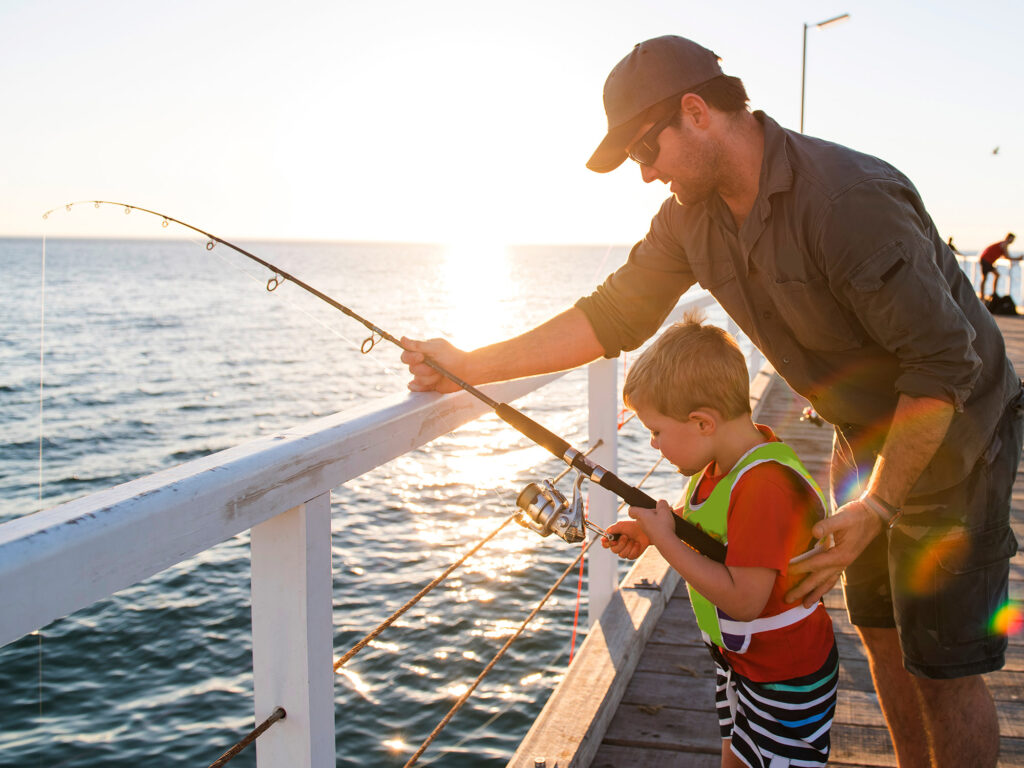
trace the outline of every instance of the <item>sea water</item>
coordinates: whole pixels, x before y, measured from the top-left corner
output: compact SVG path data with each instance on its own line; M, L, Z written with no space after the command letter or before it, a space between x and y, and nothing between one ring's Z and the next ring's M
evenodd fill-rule
M164 239L130 241L53 239L30 239L0 240L0 523L322 416L405 390L407 378L396 348L382 341L366 356L358 350L368 331L290 283L267 294L268 271L225 248L167 233ZM209 764L253 726L248 533L242 534L0 649L0 766L199 766ZM562 464L490 415L332 490L335 649L340 655L507 517L525 483L559 473ZM352 661L335 677L338 766L402 766L576 555L577 547L511 525ZM627 247L565 246L504 247L481 243L461 247L368 243L246 242L242 246L323 291L397 336L446 337L467 349L519 333L567 307L626 259ZM578 582L571 576L420 760L422 765L504 766L567 666L572 639ZM586 374L578 370L515 405L578 447L586 446ZM657 458L635 420L621 431L619 474L635 484ZM665 464L644 487L655 497L675 498L681 483ZM252 746L231 765L256 765ZM584 608L575 647L586 633Z

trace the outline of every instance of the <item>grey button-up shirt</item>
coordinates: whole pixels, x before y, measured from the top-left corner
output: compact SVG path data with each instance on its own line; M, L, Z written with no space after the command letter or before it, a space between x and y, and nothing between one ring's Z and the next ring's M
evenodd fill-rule
M843 431L864 438L867 449L878 450L887 432L899 394L935 397L952 403L957 411L941 448L914 488L913 496L946 488L965 477L985 449L1007 402L1016 394L1020 383L1006 355L1002 336L933 223L912 183L901 172L875 157L784 129L762 112L753 113L764 126L764 154L756 203L739 231L725 203L718 196L702 204L682 206L669 197L658 212L646 237L632 248L628 261L592 294L576 303L589 319L608 356L637 347L654 334L681 295L696 282L709 291L766 356L794 390L810 400L820 414Z

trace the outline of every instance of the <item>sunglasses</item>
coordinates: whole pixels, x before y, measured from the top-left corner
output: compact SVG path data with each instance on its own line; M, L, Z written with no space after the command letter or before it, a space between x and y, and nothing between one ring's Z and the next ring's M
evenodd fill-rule
M660 134L675 118L678 111L674 111L654 124L641 138L627 149L627 153L630 158L642 166L651 166L656 160L660 150L658 139Z

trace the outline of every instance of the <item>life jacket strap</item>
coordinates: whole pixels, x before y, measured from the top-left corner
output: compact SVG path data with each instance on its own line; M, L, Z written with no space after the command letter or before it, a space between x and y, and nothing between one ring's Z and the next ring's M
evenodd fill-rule
M779 629L796 623L808 617L819 607L819 603L815 603L808 608L799 605L782 613L767 617L763 617L747 622L736 621L720 615L719 620L723 634L737 635L754 634Z

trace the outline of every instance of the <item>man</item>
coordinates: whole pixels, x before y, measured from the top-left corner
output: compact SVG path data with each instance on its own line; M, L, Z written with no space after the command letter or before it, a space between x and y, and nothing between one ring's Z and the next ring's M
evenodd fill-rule
M666 36L641 43L611 71L603 91L609 131L587 165L597 172L610 172L630 157L638 163L644 182L664 182L672 192L623 266L577 305L520 337L466 353L441 340L404 342L414 391L455 389L421 361L424 353L474 384L572 367L637 346L655 332L680 295L696 281L711 292L793 388L837 428L831 480L835 513L814 528L817 536L834 535L835 547L799 565L809 575L787 598L811 606L843 573L848 610L863 639L900 766L996 765L999 722L981 674L1002 667L1007 638L988 634L987 621L1007 595L1008 563L1017 546L1009 525L1009 498L1021 449L1020 382L1007 358L1000 332L938 233L910 180L881 160L782 128L766 114L748 111L742 82L722 74L716 54L682 37ZM914 558L929 565L911 575Z
M993 278L992 295L996 294L999 275L994 263L1001 257L1005 257L1011 261L1021 261L1024 257L1012 257L1009 252L1009 246L1015 239L1015 235L1011 232L1001 241L989 245L981 253L979 259L982 273L981 298L983 299L988 295L985 290L990 274Z

